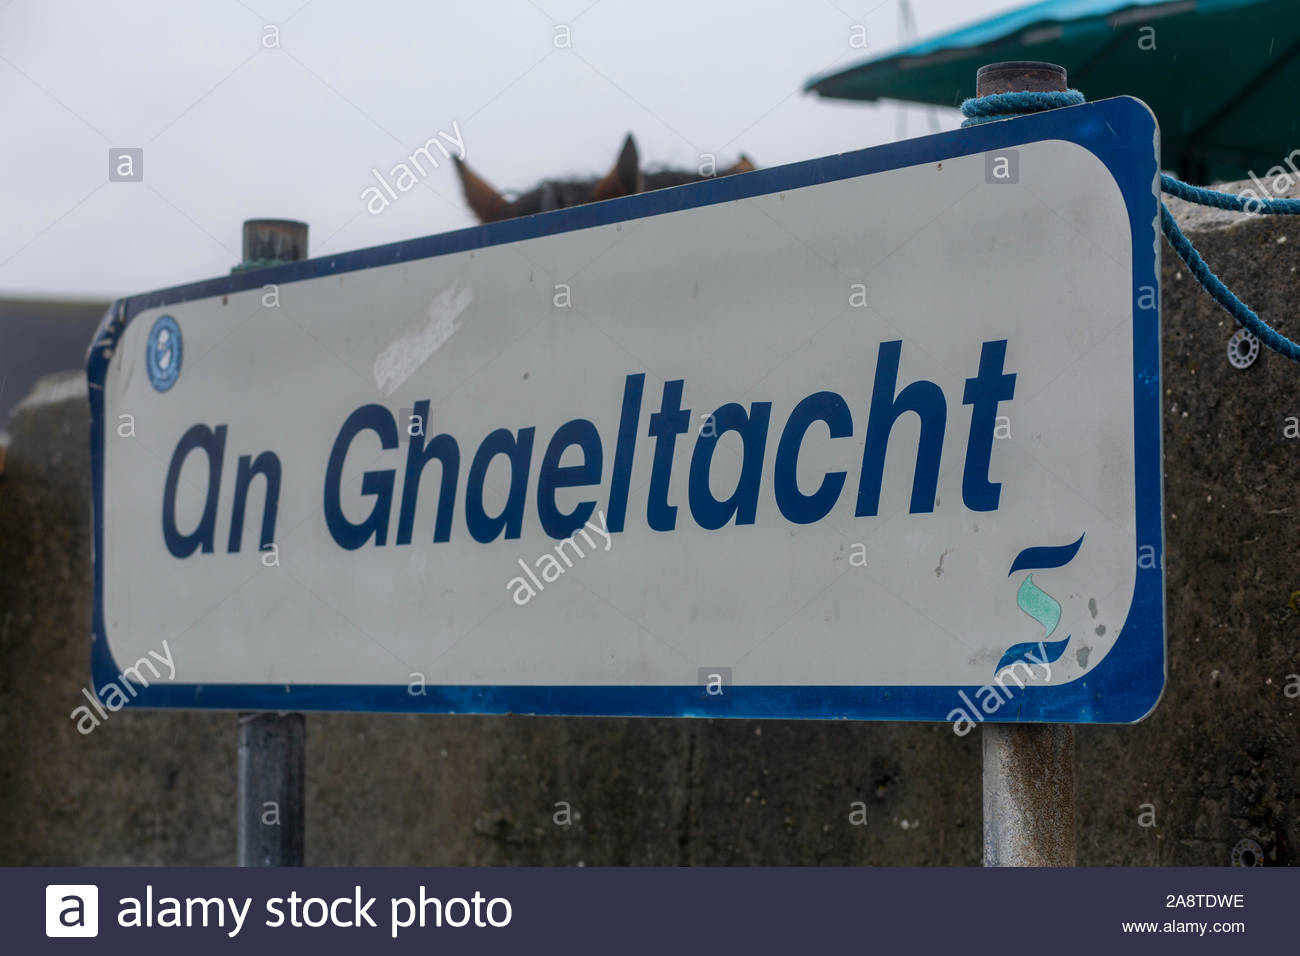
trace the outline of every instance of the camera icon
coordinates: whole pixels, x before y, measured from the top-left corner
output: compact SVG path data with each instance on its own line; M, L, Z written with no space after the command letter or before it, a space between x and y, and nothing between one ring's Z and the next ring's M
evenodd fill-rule
M98 887L94 885L47 885L45 898L46 932L47 937L96 937L98 933Z

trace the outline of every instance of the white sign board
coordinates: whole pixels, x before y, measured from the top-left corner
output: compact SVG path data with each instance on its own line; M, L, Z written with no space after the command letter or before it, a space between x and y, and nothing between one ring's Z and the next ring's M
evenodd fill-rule
M1155 120L1140 102L1122 99L160 291L117 302L89 356L95 477L96 687L140 706L969 720L1136 721L1152 708L1164 683ZM137 663L166 657L175 670L156 676Z

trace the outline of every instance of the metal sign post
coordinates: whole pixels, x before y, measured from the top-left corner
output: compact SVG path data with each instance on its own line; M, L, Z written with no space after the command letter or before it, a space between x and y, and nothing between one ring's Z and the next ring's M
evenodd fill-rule
M237 862L239 866L302 866L304 862L305 827L305 719L301 713L241 713L238 718L238 836ZM243 270L307 258L308 225L291 220L248 220L243 225Z
M983 861L985 866L1075 866L1074 805L1074 730L1070 724L988 724L982 727L983 789ZM976 96L1010 92L1054 92L1068 89L1066 70L1058 65L1035 62L1006 62L987 65L977 72Z
M243 713L238 716L238 842L237 862L239 866L302 866L304 862L305 824L304 780L305 772L305 720L303 714Z
M983 860L985 866L1075 866L1074 807L1074 728L1067 724L986 724L982 731L983 771Z

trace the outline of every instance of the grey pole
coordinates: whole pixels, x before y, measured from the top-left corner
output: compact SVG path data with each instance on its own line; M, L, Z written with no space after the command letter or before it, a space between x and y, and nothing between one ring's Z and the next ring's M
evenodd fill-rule
M304 782L305 770L305 720L301 713L241 713L238 719L238 835L237 862L240 867L304 865L305 822ZM289 220L246 220L243 227L243 271L307 258L308 224Z
M1047 724L984 723L982 731L983 773L983 862L985 866L1075 866L1074 807L1074 730L1071 725ZM1019 61L986 65L977 71L976 96L1003 92L1046 92L1067 90L1066 69L1051 63Z
M984 723L982 731L983 757L983 862L985 866L1075 866L1074 807L1074 731L1071 725L1047 724Z
M302 714L244 713L238 717L238 865L242 867L267 866L302 866L304 862L304 810L305 721Z

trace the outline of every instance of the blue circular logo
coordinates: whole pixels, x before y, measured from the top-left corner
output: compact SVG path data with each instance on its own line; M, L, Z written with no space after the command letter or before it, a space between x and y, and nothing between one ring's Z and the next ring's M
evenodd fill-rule
M150 332L147 345L147 367L151 383L157 391L164 392L170 389L180 374L182 358L182 340L180 328L175 319L169 315L162 315L155 322Z

